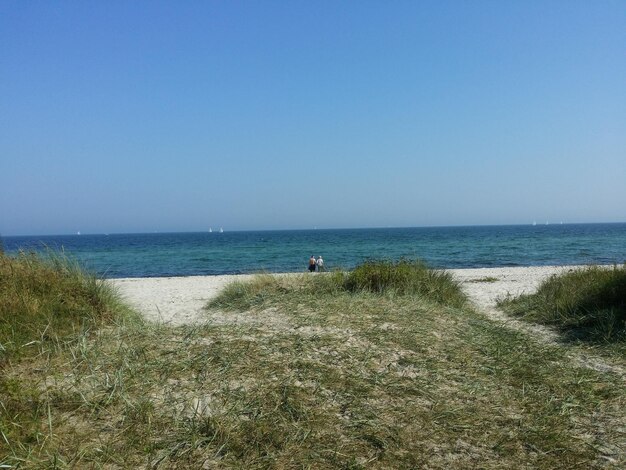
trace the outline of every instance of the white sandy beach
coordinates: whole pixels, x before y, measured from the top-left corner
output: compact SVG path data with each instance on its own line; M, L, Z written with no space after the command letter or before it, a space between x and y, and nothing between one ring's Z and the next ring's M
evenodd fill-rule
M161 278L136 278L116 279L112 281L119 289L125 299L149 320L175 325L199 323L208 319L202 307L227 284L234 280L244 280L251 277L250 275L222 275L216 276L167 277ZM462 284L463 288L479 309L493 313L496 300L509 294L517 295L534 291L542 281L551 275L574 269L572 266L547 266L545 267L517 267L466 269L449 270ZM497 278L495 282L479 282L486 278Z

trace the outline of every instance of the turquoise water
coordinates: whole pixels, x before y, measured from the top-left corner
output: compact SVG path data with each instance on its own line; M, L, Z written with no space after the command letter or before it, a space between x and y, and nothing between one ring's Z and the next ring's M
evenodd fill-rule
M109 278L227 274L264 271L275 272L298 272L306 270L309 255L323 255L327 268L350 268L367 259L375 258L394 259L407 258L424 260L433 267L446 268L624 263L626 259L626 223L609 224L577 224L528 226L492 226L321 230L291 231L257 231L214 233L184 233L6 237L2 239L6 252L13 253L23 250L63 249L98 274Z

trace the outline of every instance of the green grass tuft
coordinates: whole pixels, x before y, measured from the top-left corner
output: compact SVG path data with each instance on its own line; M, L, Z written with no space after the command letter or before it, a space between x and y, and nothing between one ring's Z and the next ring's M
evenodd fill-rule
M43 256L21 253L15 257L0 255L0 367L4 361L38 353L42 346L58 343L70 335L77 334L124 317L132 316L131 312L122 304L112 286L95 276L84 271L78 263L61 254L50 252Z
M460 288L459 284L453 279L452 275L444 271L430 269L427 265L419 261L402 260L397 262L381 261L369 261L356 267L347 277L344 286L349 292L370 292L382 294L389 292L399 295L416 295L437 303L457 307L462 306L466 299Z
M356 267L353 271L346 273L339 271L322 275L282 276L262 275L255 276L251 281L237 281L229 285L213 300L209 303L208 308L221 308L231 310L242 310L265 306L270 299L274 302L285 296L296 295L302 297L319 298L325 295L344 293L355 294L368 293L378 295L405 296L414 296L430 302L459 308L465 304L466 298L457 282L447 272L430 269L423 262L403 261L398 262L378 261L370 261Z
M118 295L111 285L93 275L86 272L74 261L61 254L49 252L43 256L21 253L16 256L0 255L0 455L15 454L18 450L34 443L44 443L53 435L51 409L53 403L63 403L59 395L49 395L47 386L33 379L46 371L69 350L84 348L87 341L100 327L128 320L139 325L139 317L121 302ZM65 406L74 408L75 398L71 398ZM42 379L45 383L56 380L53 375ZM71 354L62 361L76 359L75 355ZM16 370L24 370L19 376L14 375ZM0 465L6 464L0 459Z
M626 343L626 266L609 268L592 266L576 270L560 275L554 275L544 282L535 293L501 301L498 305L509 313L519 316L528 321L555 326L563 331L568 339L605 343Z
M263 304L264 299L270 296L276 296L287 292L287 288L283 286L279 279L269 274L260 274L248 281L235 281L227 285L215 299L211 303L212 306L218 308L226 308L234 310L249 308Z

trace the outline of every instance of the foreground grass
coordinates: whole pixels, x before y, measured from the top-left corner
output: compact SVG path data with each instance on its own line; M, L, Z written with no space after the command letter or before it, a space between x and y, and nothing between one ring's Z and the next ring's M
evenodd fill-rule
M52 355L30 357L27 363L12 363L4 370L7 379L45 410L37 439L8 439L3 465L40 466L190 468L581 468L624 467L625 390L620 377L573 366L559 348L535 343L526 336L493 323L464 306L452 307L416 289L404 294L392 287L376 292L346 289L346 274L256 278L249 284L234 284L207 311L207 325L172 329L160 326L120 325L101 329L96 335L84 335Z
M32 368L41 367L48 372L51 362L60 357L67 359L67 353L80 344L84 345L100 328L119 322L140 320L119 299L115 291L107 284L96 277L85 272L73 261L59 254L49 253L43 258L33 254L21 254L16 257L10 257L0 254L0 456L15 453L15 446L25 449L32 443L44 444L48 435L42 424L46 421L51 425L51 408L49 394L43 398L41 385L30 383ZM13 375L15 370L21 371L19 376Z
M557 327L567 340L594 344L626 354L626 266L609 268L592 266L551 277L540 286L536 293L503 300L498 304L502 309L525 320Z

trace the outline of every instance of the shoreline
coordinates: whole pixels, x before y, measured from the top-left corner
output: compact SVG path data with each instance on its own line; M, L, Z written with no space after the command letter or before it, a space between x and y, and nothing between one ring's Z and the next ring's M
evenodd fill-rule
M267 271L261 270L248 272L209 274L180 274L164 275L105 277L107 276L97 274L104 280L113 282L117 281L141 279L168 279L191 278L210 278L227 276L232 277L240 277L260 275L291 275L310 274L309 270L305 268L299 271ZM593 266L606 267L621 266L626 265L626 260L623 262L599 263L573 264L526 265L504 266L490 266L443 268L435 267L428 265L429 268L440 271L454 272L488 270L527 269L549 269L570 268L575 269ZM346 271L351 269L334 268L328 269L324 273L334 272L335 270Z
M123 298L149 321L173 325L196 324L208 319L203 308L210 299L214 297L231 281L251 279L256 274L228 274L218 275L107 279L117 287ZM446 269L460 282L463 289L473 303L481 310L494 309L496 300L507 295L516 295L533 292L546 279L552 275L586 267L587 265L563 265L559 266L534 266L514 267ZM296 273L270 273L276 276L290 276L311 275L305 272Z

